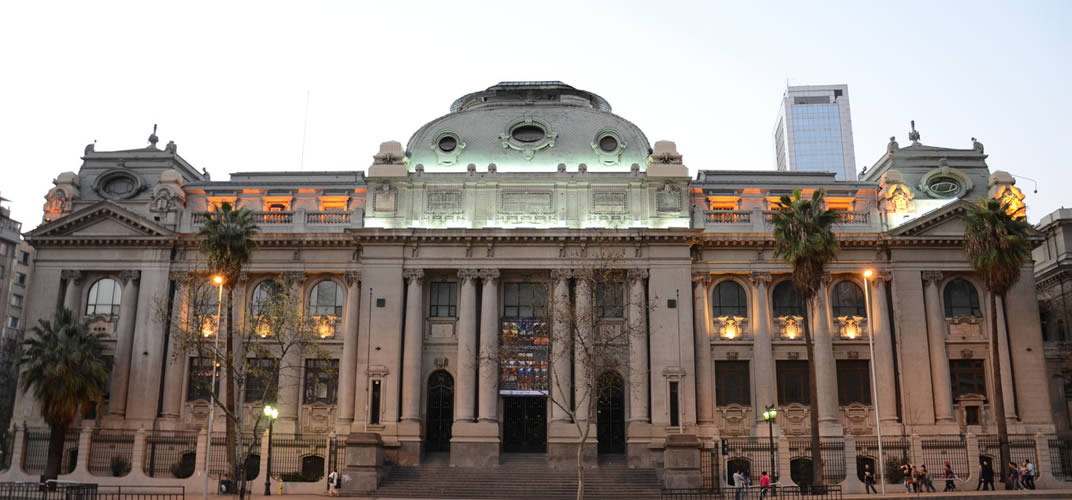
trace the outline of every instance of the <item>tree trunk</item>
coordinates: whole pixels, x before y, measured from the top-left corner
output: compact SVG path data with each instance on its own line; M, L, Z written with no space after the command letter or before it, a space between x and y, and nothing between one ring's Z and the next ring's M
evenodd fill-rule
M999 446L1000 464L993 464L994 468L999 474L999 480L1005 483L1006 489L1011 489L1011 482L1007 481L1008 471L1008 465L1010 461L1010 453L1008 437L1000 361L995 294L989 292L991 343L991 358L994 392L994 401L991 403L997 424Z
M62 462L67 426L50 424L50 433L46 467L43 475L45 479L56 479L59 475ZM50 488L54 488L53 484Z
M227 470L232 472L232 480L237 480L237 461L235 455L235 451L237 447L236 433L231 416L235 414L235 396L233 371L233 339L234 335L233 316L233 288L228 288L228 298L225 358L223 364L224 368L226 395L225 405L227 410L225 414L226 420L226 444ZM211 428L208 437L211 439Z
M809 407L812 467L812 485L824 485L824 470L821 458L821 444L819 431L818 414L817 380L814 351L814 344L812 336L812 328L810 321L809 307L812 299L805 299L803 309L804 333L809 369Z

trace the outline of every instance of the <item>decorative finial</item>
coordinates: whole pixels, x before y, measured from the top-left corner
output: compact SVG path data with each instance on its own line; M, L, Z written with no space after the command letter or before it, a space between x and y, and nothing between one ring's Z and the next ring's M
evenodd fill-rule
M971 138L973 149L974 150L980 153L984 153L984 147L982 143L977 141L975 137Z
M920 140L920 133L916 129L914 120L910 121L911 126L911 130L909 133L908 137L914 144L918 144Z
M148 140L152 148L156 149L156 144L158 143L159 139L156 134L157 130L157 124L154 124L153 131L151 135L149 136Z
M891 136L888 144L887 149L888 153L892 153L899 150L899 145L895 138L895 136Z

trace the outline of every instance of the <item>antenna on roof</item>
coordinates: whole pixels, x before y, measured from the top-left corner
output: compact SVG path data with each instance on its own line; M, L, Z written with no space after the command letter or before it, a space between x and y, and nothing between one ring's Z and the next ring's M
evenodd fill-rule
M299 170L303 170L304 166L305 146L306 146L307 132L308 115L310 94L311 90L307 90L307 94L305 108L305 113L303 125L303 135L300 161Z

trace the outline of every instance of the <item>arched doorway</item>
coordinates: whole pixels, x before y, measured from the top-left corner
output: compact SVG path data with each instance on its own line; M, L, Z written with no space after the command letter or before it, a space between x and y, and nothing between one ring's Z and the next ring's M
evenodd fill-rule
M602 374L597 381L597 423L598 453L603 454L621 454L625 452L624 382L618 373L608 371Z
M429 376L427 396L426 433L425 448L427 452L446 452L450 450L450 443L453 421L454 382L452 377L446 370L437 370Z

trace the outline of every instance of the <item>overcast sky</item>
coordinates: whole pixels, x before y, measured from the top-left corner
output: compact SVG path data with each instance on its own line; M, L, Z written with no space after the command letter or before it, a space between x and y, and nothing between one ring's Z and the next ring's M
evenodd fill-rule
M694 2L652 1L589 3L581 1L399 2L178 2L174 4L6 1L0 9L0 190L27 231L40 221L43 197L57 173L78 170L83 147L96 139L98 151L144 147L155 122L162 144L174 139L181 156L219 181L240 170L364 170L383 140L405 141L423 124L447 112L454 98L505 80L558 80L605 96L616 112L637 124L651 140L675 140L689 169L774 169L772 131L786 79L792 84L847 83L850 91L857 167L870 166L882 155L891 134L906 146L909 120L915 119L925 144L969 149L973 135L986 145L990 167L1038 180L1037 195L1031 182L1021 179L1032 221L1071 201L1068 150L1072 105L1066 93L1072 66L1072 2ZM307 95L308 125L302 162Z

